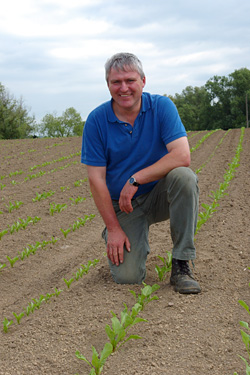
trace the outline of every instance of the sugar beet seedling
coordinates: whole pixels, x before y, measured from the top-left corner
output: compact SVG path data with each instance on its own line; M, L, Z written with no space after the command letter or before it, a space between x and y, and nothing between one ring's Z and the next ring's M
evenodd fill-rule
M164 281L167 275L167 273L171 271L172 267L172 254L170 251L166 251L167 255L166 254L166 258L159 256L157 257L162 261L163 265L161 267L157 265L155 266L155 270L158 276L160 281Z
M131 312L129 312L126 304L124 302L125 309L121 313L121 319L119 320L116 314L111 310L112 317L111 322L112 320L112 328L108 325L106 325L105 330L111 343L113 347L113 353L117 350L128 341L132 339L141 339L142 337L135 335L129 335L128 337L128 332L131 327L140 322L148 322L145 319L137 317L137 316L142 309L142 305L138 303L134 305Z
M19 314L17 314L13 312L12 313L16 319L18 324L20 324L21 319L23 318L25 314L28 316L32 313L37 309L39 309L42 303L45 302L47 303L53 296L58 297L61 293L64 290L60 289L54 288L54 293L48 293L45 295L41 294L38 299L33 298L26 308L24 308L22 312ZM81 266L77 271L75 275L70 281L70 283L65 278L64 280L68 287L69 289L70 284L75 280L77 280L85 274L89 272L90 268L96 265L99 261L98 259L94 259L94 261L88 261L88 265L84 265L82 264ZM3 330L7 333L9 327L13 324L13 320L9 321L6 317L3 322ZM4 266L6 265L1 265Z
M77 358L86 362L91 368L89 375L100 375L107 358L108 358L111 353L112 353L113 349L112 345L110 343L106 343L100 355L98 353L95 347L93 345L92 348L92 361L90 362L78 351L77 350L75 354ZM78 375L80 374L75 374Z
M250 328L248 323L244 321L240 321L240 325L247 331L241 330L241 332L242 340L245 346L248 356L249 362L250 360L250 334L247 333L248 332L250 333ZM238 356L242 359L246 366L246 375L249 375L250 373L250 363L242 356ZM250 317L250 308L247 304L247 303L242 300L239 300L239 304L246 310ZM234 371L234 375L238 375L238 373ZM250 267L247 268L250 269ZM249 285L250 287L250 282Z
M147 283L143 283L144 286L145 287L141 289L141 294L137 294L139 295L137 297L136 294L133 290L130 290L130 292L134 297L137 303L139 303L141 306L141 310L144 310L145 306L150 302L153 300L158 300L158 297L156 296L151 297L153 293L161 287L157 284L155 284L151 287L152 286L145 284Z
M91 368L89 375L100 375L107 358L111 353L116 351L124 344L128 341L134 339L141 339L141 337L137 335L128 335L128 331L131 327L140 322L148 322L142 318L138 318L137 315L142 311L146 304L153 300L158 299L157 295L152 297L153 292L160 288L160 286L156 284L152 286L146 285L144 282L144 288L141 289L141 294L136 297L136 292L129 290L135 297L137 301L130 312L129 312L126 304L124 302L125 309L121 313L121 317L120 321L115 313L111 312L113 316L111 320L112 322L112 328L108 325L106 325L105 330L109 338L110 342L105 344L104 348L99 358L98 352L92 345L92 362L88 361L78 350L75 354L77 358L86 362Z

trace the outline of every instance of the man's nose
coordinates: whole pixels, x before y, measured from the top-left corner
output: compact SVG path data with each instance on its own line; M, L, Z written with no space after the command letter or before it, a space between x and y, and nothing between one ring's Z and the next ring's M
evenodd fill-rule
M126 82L122 82L121 85L121 89L120 87L121 91L126 92L127 90L127 86Z

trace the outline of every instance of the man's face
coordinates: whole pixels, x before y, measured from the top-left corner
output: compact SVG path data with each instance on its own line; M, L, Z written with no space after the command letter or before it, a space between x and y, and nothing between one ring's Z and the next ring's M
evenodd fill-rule
M140 110L142 92L145 85L145 76L142 80L138 72L130 70L129 66L126 71L111 69L108 80L108 87L111 95L116 105L121 109L127 111L136 110Z

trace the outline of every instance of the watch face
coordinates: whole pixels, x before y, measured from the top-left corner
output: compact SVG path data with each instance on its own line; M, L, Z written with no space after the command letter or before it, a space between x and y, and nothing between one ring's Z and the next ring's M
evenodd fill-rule
M132 177L129 179L129 183L132 184L133 184L135 180L134 177Z

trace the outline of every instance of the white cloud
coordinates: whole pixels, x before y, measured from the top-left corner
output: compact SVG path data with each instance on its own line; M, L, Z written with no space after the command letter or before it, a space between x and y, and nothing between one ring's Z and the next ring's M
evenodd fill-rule
M101 41L97 39L93 39L91 40L87 40L74 42L64 46L53 48L50 50L50 54L58 59L75 60L85 60L91 57L103 56L107 56L107 58L118 51L129 51L133 53L135 50L137 54L143 53L144 54L152 50L153 46L151 43L144 42L140 43L134 43L131 41L126 41L125 39L109 40L105 39Z
M225 0L205 2L194 0L177 0L170 2L163 0L137 0L64 0L8 0L1 3L0 20L0 80L16 97L23 96L38 118L44 115L48 109L61 112L70 106L75 107L85 115L103 99L109 97L104 78L104 64L107 58L116 52L128 51L136 54L142 61L147 78L146 90L161 93L172 93L181 92L187 85L201 86L214 75L226 75L242 67L250 67L250 47L248 39L250 32L249 16L250 10L250 1L240 0L236 3L232 0Z
M101 4L102 0L41 0L36 2L41 5L47 4L50 5L57 5L58 7L68 9L85 7L91 5L96 5Z
M108 30L109 26L108 23L102 20L97 20L93 17L78 16L78 13L74 14L70 17L68 17L67 8L76 6L79 2L75 1L68 1L71 6L67 5L66 8L62 7L58 8L52 8L44 11L39 7L39 3L37 4L30 0L24 0L24 2L14 2L16 3L14 8L12 8L12 1L7 2L0 16L0 30L4 33L20 37L31 38L50 38L65 37L69 38L74 36L78 38L83 37L89 37L100 34ZM60 3L55 0L51 3L58 4Z

